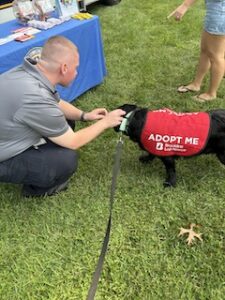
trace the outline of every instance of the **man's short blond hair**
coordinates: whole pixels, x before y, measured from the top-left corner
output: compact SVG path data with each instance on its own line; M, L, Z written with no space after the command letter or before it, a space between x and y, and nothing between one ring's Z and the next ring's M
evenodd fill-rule
M62 36L55 36L48 39L48 40L43 47L41 55L41 59L47 62L59 62L63 60L65 58L72 55L73 56L79 53L76 46L68 39Z

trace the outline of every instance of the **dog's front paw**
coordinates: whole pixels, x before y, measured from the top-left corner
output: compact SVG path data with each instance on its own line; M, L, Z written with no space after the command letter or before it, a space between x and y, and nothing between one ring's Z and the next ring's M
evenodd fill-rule
M167 181L166 180L163 184L164 187L167 188L175 187L176 185L177 184Z

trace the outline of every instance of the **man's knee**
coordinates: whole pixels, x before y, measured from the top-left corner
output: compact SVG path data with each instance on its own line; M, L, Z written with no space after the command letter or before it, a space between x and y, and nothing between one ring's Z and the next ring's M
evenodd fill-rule
M59 149L55 152L51 160L51 163L49 163L49 167L47 172L43 179L42 185L41 183L40 186L54 186L55 184L59 184L66 181L67 180L76 172L78 164L78 155L76 151L64 148Z
M76 172L78 165L78 155L76 151L68 149L65 149L63 158L62 159L62 167L66 173L70 176L75 172Z

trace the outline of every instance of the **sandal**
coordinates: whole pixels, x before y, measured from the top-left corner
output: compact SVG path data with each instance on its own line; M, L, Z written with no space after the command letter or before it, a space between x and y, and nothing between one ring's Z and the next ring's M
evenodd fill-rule
M177 91L180 93L194 92L198 92L200 90L194 90L189 88L188 86L183 85L179 87L178 87Z
M205 98L201 95L197 95L193 97L193 99L201 103L202 103L215 100L217 98Z

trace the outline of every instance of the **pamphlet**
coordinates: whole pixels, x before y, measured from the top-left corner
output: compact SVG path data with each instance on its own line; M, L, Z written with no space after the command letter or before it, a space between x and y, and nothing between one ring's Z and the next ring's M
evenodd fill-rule
M34 38L34 36L32 35L25 34L20 36L16 38L15 37L15 41L22 42L24 42L30 39Z
M23 28L16 29L11 32L13 33L3 38L0 38L0 45L1 45L5 44L14 40L19 40L24 42L24 41L34 37L34 33L35 34L41 31L40 30L35 28L29 27L21 27Z

